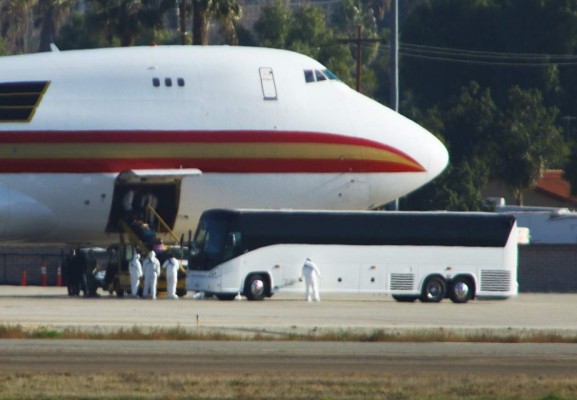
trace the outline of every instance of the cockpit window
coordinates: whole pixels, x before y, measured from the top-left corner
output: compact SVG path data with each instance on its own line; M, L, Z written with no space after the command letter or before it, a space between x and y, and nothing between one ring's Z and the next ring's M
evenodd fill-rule
M331 80L338 80L337 76L334 73L327 69L321 70L304 70L305 82L310 83L324 81L328 79Z
M338 80L338 78L333 72L328 69L325 69L323 72L325 76L326 76L331 80Z
M315 70L315 73L316 81L323 81L327 79L327 77L319 70Z

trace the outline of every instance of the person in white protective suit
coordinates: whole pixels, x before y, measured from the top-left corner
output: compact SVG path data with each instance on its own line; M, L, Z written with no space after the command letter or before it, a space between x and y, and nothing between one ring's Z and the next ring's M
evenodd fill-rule
M311 299L315 301L320 301L319 291L318 284L318 280L321 276L320 272L315 264L311 260L310 258L307 258L303 266L302 270L302 274L304 278L305 282L305 298L310 303Z
M146 193L141 200L141 209L144 210L145 216L145 222L149 224L152 229L155 224L155 216L154 212L156 212L158 205L158 197L151 193Z
M143 298L147 298L150 292L152 299L156 299L157 283L158 276L160 275L160 263L156 256L155 251L150 251L147 257L143 262L144 282Z
M138 290L140 286L140 279L143 275L142 266L140 262L140 255L135 252L131 261L129 265L129 269L131 285L131 293L133 297L138 297Z
M167 284L167 298L178 299L176 292L178 270L183 268L180 265L179 261L175 258L174 254L170 254L170 257L163 263L162 267L165 271Z

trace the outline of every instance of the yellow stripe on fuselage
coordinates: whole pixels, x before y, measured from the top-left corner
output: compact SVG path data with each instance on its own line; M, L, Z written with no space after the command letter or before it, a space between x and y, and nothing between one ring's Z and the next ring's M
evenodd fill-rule
M418 164L400 155L384 149L371 148L362 146L331 144L307 143L136 143L113 143L65 143L29 143L25 144L7 144L0 146L0 159L7 159L105 159L156 158L220 159L232 158L241 159L259 159L274 158L278 159L361 160L395 163L420 167Z

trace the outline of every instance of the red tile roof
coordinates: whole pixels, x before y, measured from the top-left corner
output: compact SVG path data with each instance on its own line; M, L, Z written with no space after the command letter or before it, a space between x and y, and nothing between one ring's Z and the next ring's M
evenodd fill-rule
M535 190L542 192L562 200L577 203L577 196L571 196L570 191L571 185L567 181L563 179L563 170L546 170L542 178L537 184Z

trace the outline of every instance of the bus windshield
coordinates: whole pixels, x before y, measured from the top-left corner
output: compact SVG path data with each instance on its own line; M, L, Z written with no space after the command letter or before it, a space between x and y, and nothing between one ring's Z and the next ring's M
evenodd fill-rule
M200 221L194 237L189 265L189 269L196 270L209 270L223 261L223 247L224 249L228 228L228 221L221 219L205 219Z

